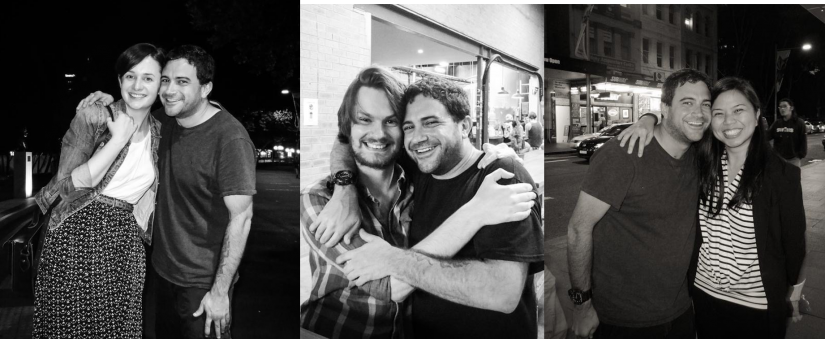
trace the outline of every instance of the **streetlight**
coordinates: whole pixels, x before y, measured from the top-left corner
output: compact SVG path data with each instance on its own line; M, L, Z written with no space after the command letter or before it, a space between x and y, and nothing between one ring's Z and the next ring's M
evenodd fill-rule
M773 107L774 111L774 120L778 119L777 110L777 104L779 88L778 81L778 58L779 60L778 53L780 51L789 51L788 56L788 61L790 58L790 51L793 50L800 49L804 51L808 51L812 48L812 44L807 43L799 47L783 48L779 49L775 43L775 67L774 71L775 77L774 83L775 87L774 103Z
M289 90L287 89L283 89L281 92L281 94L289 94Z

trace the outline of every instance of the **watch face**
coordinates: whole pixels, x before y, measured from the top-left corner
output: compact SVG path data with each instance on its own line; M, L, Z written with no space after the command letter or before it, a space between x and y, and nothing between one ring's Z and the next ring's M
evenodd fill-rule
M336 174L336 176L341 180L348 180L352 178L352 172L348 171L341 171Z

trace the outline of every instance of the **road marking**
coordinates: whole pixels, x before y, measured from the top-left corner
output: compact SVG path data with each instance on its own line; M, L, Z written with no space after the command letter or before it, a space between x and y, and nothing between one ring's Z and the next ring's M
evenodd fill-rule
M549 163L558 162L568 161L570 159L563 159L561 160L557 160L545 161L545 163Z
M547 196L543 199L546 200L554 200L554 198Z

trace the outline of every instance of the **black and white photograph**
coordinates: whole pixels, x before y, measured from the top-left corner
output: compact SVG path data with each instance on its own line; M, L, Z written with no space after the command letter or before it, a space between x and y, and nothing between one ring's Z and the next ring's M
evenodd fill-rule
M578 4L545 6L545 77L548 84L547 132L545 140L546 215L545 252L545 338L818 338L825 330L825 274L820 263L825 255L825 164L825 140L821 131L825 85L825 5Z
M298 329L291 315L297 302L298 204L299 183L298 74L297 6L259 0L238 2L209 0L199 1L92 2L8 4L2 30L5 69L12 80L6 88L6 112L0 130L0 338L252 338L297 337Z
M318 116L301 115L301 293L300 324L302 338L536 338L543 336L542 276L544 269L542 136L544 116L544 81L540 69L543 56L544 8L540 5L301 5L301 102L318 104Z

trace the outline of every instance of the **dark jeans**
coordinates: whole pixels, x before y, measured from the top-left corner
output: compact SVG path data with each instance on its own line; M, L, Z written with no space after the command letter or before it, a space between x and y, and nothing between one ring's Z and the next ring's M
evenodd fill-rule
M601 323L594 334L595 339L607 338L612 339L686 339L696 339L696 332L694 324L694 316L692 308L688 310L674 320L664 324L648 327L637 328L617 326Z
M173 284L159 275L151 265L147 265L147 273L146 288L144 298L144 339L183 338L204 338L204 330L206 318L205 312L199 317L191 316L199 307L202 299L209 290L195 287L184 287ZM230 330L226 329L221 335L222 339L231 338ZM211 329L209 338L217 338L214 324ZM229 289L230 304L232 300L233 288Z
M693 298L696 315L696 326L698 338L702 339L711 338L770 338L770 326L784 326L784 323L776 324L770 324L767 310L759 310L715 298L696 288Z

